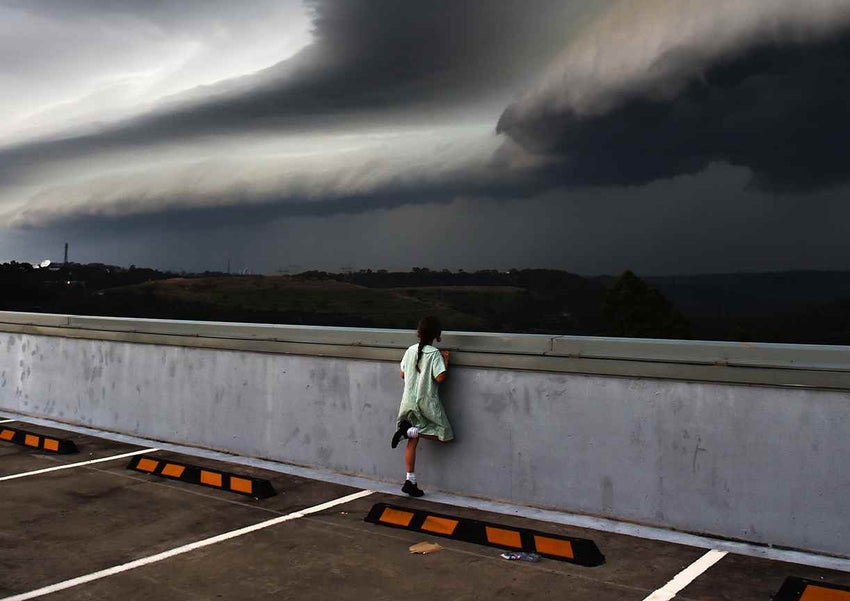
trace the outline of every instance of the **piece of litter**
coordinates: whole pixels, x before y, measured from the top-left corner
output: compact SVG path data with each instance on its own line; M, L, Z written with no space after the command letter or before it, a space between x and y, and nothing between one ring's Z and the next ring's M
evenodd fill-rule
M515 561L520 561L537 562L542 558L537 553L525 552L505 552L500 555L503 559Z
M429 554L441 550L442 548L439 544L430 542L420 542L409 547L410 553L419 554Z

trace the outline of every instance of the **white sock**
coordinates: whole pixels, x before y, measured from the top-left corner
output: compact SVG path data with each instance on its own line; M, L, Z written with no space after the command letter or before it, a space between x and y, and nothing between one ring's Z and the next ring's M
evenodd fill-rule
M416 476L414 472L407 472L406 475L406 480L408 480L414 484L414 485L417 483Z
M414 439L419 437L419 430L417 427L413 426L409 428L408 429L406 433L406 434L408 438Z

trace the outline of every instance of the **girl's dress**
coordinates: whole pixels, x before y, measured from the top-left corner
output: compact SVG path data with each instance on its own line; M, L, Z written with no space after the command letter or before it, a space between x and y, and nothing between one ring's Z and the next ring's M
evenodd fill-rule
M434 346L424 345L419 363L419 371L415 368L418 351L418 343L406 350L400 366L404 374L404 390L398 416L398 422L406 420L419 429L421 434L432 435L445 442L454 438L453 432L438 394L438 384L434 378L447 370L441 352Z

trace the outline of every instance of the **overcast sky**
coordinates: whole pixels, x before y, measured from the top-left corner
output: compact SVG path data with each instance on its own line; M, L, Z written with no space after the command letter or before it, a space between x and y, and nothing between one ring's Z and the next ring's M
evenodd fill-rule
M585 274L618 273L628 268L645 275L802 269L850 269L850 152L850 0L432 0L412 3L395 0L173 0L0 0L0 260L61 259L63 243L70 242L71 259L184 270L237 268L269 273L311 269L428 267L455 269L549 267Z

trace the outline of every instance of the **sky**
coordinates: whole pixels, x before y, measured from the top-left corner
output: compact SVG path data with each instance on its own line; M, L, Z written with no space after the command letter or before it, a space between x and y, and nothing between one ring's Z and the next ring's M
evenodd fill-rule
M226 270L272 273L322 269L463 269L556 268L583 274L615 274L627 269L646 275L850 268L850 152L850 0L432 0L423 3L392 0L149 0L0 0L0 261L60 260L67 241L71 260L189 271Z

